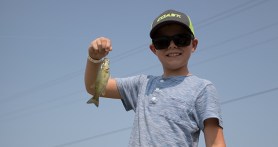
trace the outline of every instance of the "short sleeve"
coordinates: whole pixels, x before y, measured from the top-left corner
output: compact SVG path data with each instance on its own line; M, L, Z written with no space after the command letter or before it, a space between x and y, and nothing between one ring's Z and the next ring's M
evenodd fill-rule
M223 128L223 126L221 110L220 104L218 96L217 91L213 84L209 84L204 87L204 88L200 93L196 101L195 108L195 112L198 125L201 130L204 130L204 121L209 118L214 118L218 119L219 125L219 126Z
M116 80L118 90L122 98L122 102L126 110L126 111L133 110L135 111L137 106L138 97L140 85L140 76L132 76L134 77L122 78L118 78L114 79Z

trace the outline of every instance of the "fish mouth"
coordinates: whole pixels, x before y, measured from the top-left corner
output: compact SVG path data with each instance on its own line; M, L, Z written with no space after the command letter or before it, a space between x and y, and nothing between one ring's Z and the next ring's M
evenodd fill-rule
M174 53L169 53L165 55L168 57L172 57L181 56L183 54L178 52L172 52Z

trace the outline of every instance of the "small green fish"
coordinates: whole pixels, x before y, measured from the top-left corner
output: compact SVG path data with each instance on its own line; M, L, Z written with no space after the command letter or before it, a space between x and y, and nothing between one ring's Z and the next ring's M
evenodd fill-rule
M105 91L104 91L106 87L108 80L110 77L109 64L109 60L108 58L104 58L104 59L98 71L95 83L92 87L93 88L95 88L93 97L89 100L86 102L89 104L94 103L98 108L99 104L99 98L101 94L104 95L105 95Z

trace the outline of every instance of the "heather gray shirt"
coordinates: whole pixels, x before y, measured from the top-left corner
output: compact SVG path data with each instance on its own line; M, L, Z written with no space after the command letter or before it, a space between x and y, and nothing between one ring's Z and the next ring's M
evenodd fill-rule
M219 101L216 90L211 82L197 77L198 76L179 76L164 78L161 76L141 75L127 78L118 78L116 79L119 92L120 92L124 106L127 111L131 110L135 110L135 116L129 144L130 147L158 147L197 147L198 145L200 131L204 129L204 120L211 118L216 118L219 120L219 124L222 128L222 121Z

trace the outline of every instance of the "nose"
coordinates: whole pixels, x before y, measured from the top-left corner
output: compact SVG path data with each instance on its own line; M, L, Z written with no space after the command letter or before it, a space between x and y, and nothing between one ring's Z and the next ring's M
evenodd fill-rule
M178 48L177 47L173 40L170 41L170 46L169 44L168 49L174 48Z

